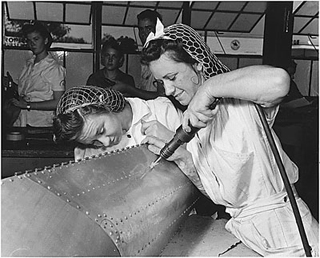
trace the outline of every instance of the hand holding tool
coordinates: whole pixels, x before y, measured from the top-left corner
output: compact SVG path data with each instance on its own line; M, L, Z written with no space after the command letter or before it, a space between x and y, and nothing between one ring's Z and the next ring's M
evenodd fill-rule
M183 130L182 125L176 130L176 133L171 141L164 146L160 151L160 155L155 161L151 163L150 167L150 171L159 163L161 159L166 159L170 157L175 151L177 148L185 143L189 142L200 129L201 128L193 127L190 123L189 126L191 128L190 132L187 132ZM216 98L212 104L208 107L212 110L215 108L220 98Z

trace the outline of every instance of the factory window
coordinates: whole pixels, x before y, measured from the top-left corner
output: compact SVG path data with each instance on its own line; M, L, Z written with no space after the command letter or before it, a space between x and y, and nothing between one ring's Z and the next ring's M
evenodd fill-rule
M37 20L45 24L52 35L53 41L52 48L85 49L92 49L92 36L91 13L91 5L85 4L69 4L53 2L5 2L3 10L4 20L4 47L15 47L28 48L22 36L21 31L23 25Z

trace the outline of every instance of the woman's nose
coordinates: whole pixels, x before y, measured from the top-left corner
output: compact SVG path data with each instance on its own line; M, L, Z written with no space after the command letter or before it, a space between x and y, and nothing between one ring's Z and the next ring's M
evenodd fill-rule
M98 138L98 141L102 144L104 144L102 145L106 147L110 146L110 142L111 144L110 139L108 136L102 136Z
M175 87L171 84L173 83L164 82L163 87L164 85L165 93L167 96L173 95L173 94L175 90Z

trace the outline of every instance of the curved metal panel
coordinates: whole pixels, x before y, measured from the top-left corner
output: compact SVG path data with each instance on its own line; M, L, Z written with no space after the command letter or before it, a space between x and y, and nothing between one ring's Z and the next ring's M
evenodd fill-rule
M2 238L15 238L15 244L11 247L12 241L2 241L2 250L7 250L1 254L7 257L23 238L20 233L38 230L38 234L31 234L34 241L38 242L37 247L49 245L46 238L38 237L44 231L59 235L65 242L72 241L71 246L81 246L86 256L112 255L131 256L148 256L160 254L180 225L185 220L198 197L199 192L189 180L174 163L162 161L149 173L145 177L141 178L151 163L156 157L143 145L114 152L80 161L48 167L43 170L2 180L3 185L2 196L3 202L2 209ZM17 225L24 224L25 231L12 234L11 220L3 219L15 216L21 214L16 221ZM24 221L35 221L29 215L25 218L28 213L38 217L42 222L34 229L29 228ZM14 190L16 181L37 186L30 186L22 192ZM66 250L61 250L59 256L72 255ZM60 222L52 219L54 214L61 217ZM23 201L14 201L9 197L13 194L16 200L22 197ZM55 256L56 252L47 251L46 255ZM104 241L107 243L104 249L99 244ZM70 238L70 234L78 236L77 240ZM23 256L37 256L37 253L31 253ZM84 246L83 241L89 244L90 248ZM71 222L66 218L75 218ZM54 239L57 245L60 240ZM49 199L44 201L44 196Z
M37 183L31 180L25 174L2 180L1 191L1 257L18 256L23 257L38 256L42 257L47 256L120 256L119 252L113 242L102 228L80 211L69 205L62 199Z

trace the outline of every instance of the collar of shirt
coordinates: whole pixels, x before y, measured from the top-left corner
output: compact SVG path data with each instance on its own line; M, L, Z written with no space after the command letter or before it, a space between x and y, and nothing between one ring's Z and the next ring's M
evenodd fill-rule
M141 120L144 119L148 118L150 114L150 110L147 105L146 105L144 100L137 98L126 98L129 102L131 106L133 115L131 127L136 124L141 123Z
M37 64L48 63L52 62L54 59L51 53L48 53L48 55L37 63ZM28 59L26 63L27 63L28 67L30 65L36 65L34 64L36 57L34 54L30 59Z

